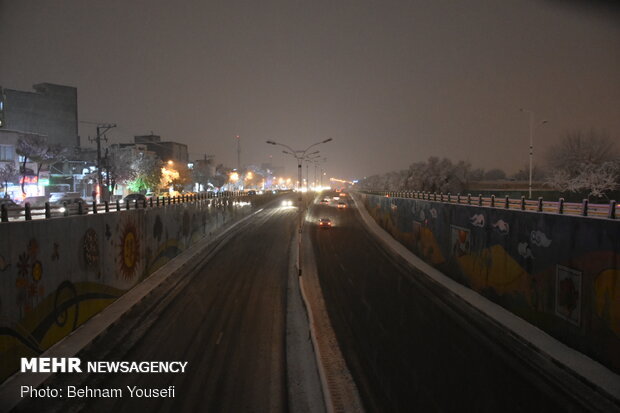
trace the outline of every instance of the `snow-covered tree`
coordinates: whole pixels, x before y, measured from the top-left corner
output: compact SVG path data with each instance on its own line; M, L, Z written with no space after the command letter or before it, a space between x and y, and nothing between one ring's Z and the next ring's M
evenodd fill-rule
M11 163L7 163L2 167L0 167L0 182L4 189L5 193L4 197L8 197L8 183L18 178L19 176L19 172L12 161Z
M17 154L23 157L21 169L22 181L22 193L25 193L25 178L27 174L26 164L30 160L34 162L41 158L48 148L47 143L47 138L41 135L33 134L20 134L17 144L16 150Z
M550 171L546 181L548 185L563 192L585 192L588 196L600 198L606 197L608 192L618 189L620 181L620 165L614 143L607 134L592 131L585 133L578 131L564 135L558 144L552 147L547 155L547 160L550 166Z

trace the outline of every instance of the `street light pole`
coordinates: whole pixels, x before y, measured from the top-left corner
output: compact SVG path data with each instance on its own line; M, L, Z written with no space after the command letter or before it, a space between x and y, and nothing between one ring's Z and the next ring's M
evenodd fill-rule
M535 119L534 112L528 109L520 108L520 111L529 114L529 173L528 198L531 199L532 197L532 186L533 164L533 143L535 127ZM543 120L540 125L547 123L547 121Z
M302 160L306 159L310 156L318 154L319 151L308 153L309 150L314 147L321 144L327 143L333 140L331 137L315 143L302 150L296 150L287 145L275 142L270 140L266 141L268 144L281 146L288 150L283 151L284 153L289 154L296 158L298 162L298 183L299 181L298 190L299 195L298 198L298 215L299 219L298 228L298 274L301 275L301 251L300 247L301 243L301 236L303 224L302 215L303 202L301 189L302 183Z

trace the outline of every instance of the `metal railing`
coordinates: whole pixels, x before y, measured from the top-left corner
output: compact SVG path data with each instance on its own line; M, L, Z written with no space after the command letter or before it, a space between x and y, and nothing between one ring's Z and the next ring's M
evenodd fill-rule
M555 201L547 201L540 197L535 200L527 200L523 195L520 199L510 198L507 196L503 198L499 198L494 195L482 197L482 195L474 196L470 194L464 195L459 193L455 195L448 193L435 193L416 191L361 191L364 193L395 198L401 198L416 199L457 204L537 212L597 217L599 218L616 219L620 211L620 205L614 200L610 200L608 204L591 204L586 198L581 202L566 202L562 197Z
M148 199L136 200L132 202L128 201L103 202L99 203L78 201L74 203L52 204L47 201L43 207L31 207L29 203L18 207L8 207L4 204L0 205L0 222L5 223L17 221L29 221L39 219L47 219L71 216L105 213L119 212L124 210L162 207L172 205L208 201L214 206L223 205L224 201L248 199L257 195L243 192L230 191L217 193L203 193L187 195L154 197Z

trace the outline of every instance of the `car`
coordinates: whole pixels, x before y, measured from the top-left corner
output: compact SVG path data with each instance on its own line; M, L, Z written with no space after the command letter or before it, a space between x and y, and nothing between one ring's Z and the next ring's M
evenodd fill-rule
M67 202L71 199L81 199L81 194L78 192L53 192L52 194L51 192L49 199L49 203L56 206L61 199L60 205L62 205L62 202Z
M281 202L281 206L285 207L289 206L293 206L293 201L291 200L284 200Z
M332 227L332 224L331 219L327 218L321 218L319 221L319 227L324 229L328 229Z
M19 207L11 198L0 198L0 205L3 205L8 208Z
M49 199L45 196L31 196L24 198L24 199L21 203L21 207L25 207L27 202L29 204L31 208L44 208L45 204L48 200Z
M257 195L257 192L254 190L249 190L247 193L247 195Z
M346 193L339 193L340 198L341 197L345 197L346 195Z
M50 203L51 207L52 206L60 207L57 212L65 213L65 205L70 214L74 214L78 211L80 202L82 205L82 210L84 214L88 213L89 208L89 204L85 200L78 196L77 198L74 194L65 194L66 196L61 197Z
M126 203L128 200L130 204L136 203L134 202L137 201L140 203L145 202L147 199L146 195L139 193L132 193L123 198L122 203Z
M337 196L333 196L333 200L337 201L337 200L341 199Z
M338 203L337 208L339 209L343 209L347 207L346 203L341 201L339 202Z
M6 208L8 217L13 218L18 217L20 216L22 212L22 208L11 199L9 198L0 198L0 206L4 207Z
M325 198L321 200L320 203L320 204L327 205L329 204L329 200Z

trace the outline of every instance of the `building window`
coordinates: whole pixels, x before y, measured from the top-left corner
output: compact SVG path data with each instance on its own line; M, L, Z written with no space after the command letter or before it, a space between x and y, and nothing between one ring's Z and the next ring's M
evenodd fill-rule
M11 145L0 145L0 161L10 161L14 160L14 147Z

